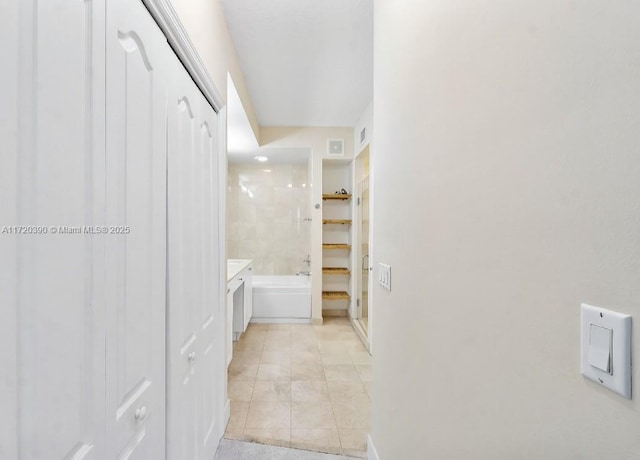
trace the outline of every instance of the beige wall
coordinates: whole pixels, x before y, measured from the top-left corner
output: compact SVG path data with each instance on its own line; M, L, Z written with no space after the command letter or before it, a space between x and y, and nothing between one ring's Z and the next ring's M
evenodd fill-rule
M256 137L259 138L259 126L238 60L227 25L220 0L171 0L193 43L206 66L218 90L226 101L227 91L227 72L229 72L234 82L248 118Z
M311 203L312 207L311 254L312 263L311 268L312 273L320 274L322 270L322 208L315 209L314 204L322 205L322 160L327 157L326 153L327 147L327 139L331 138L344 139L345 159L353 159L354 150L353 143L353 128L345 128L281 127L266 127L262 126L260 132L260 145L266 147L302 147L311 149L311 170L312 176ZM312 281L312 318L316 324L322 322L322 286L320 276L313 276Z
M309 204L308 165L304 164L263 165L229 164L227 199L227 258L253 259L254 275L293 275L300 271L306 271L310 269L303 261L310 252L311 242L310 238L311 222L304 220L310 217L311 211Z
M640 365L633 370L635 400L626 400L581 377L579 369L579 308L581 301L640 317L640 2L565 1L542 0L426 2L377 0L375 4L374 110L375 140L371 148L375 181L374 264L389 263L392 268L392 292L374 288L376 310L372 439L381 459L637 459L640 452ZM635 334L632 354L640 357L640 338Z

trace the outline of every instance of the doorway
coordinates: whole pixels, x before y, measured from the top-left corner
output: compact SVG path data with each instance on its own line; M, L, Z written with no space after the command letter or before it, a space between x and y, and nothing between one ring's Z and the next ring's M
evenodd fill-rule
M356 250L354 267L356 274L356 281L355 292L356 296L354 312L352 319L356 330L361 336L365 344L369 349L369 331L370 305L369 292L371 265L370 252L370 162L369 145L356 157L354 170L356 199L355 206L355 217L354 246Z

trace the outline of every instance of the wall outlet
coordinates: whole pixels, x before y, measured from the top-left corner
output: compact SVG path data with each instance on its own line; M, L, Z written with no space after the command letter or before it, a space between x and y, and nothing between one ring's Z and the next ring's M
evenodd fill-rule
M378 280L379 284L384 288L390 291L391 289L391 267L387 264L379 263Z

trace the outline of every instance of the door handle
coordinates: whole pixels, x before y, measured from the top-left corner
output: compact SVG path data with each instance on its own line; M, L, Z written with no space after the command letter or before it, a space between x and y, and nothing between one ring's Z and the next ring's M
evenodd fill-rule
M196 355L195 351L193 351L189 353L187 357L189 361L190 362L191 362L195 361L196 357Z
M144 405L142 406L136 410L134 415L136 420L139 421L143 421L147 416L147 409Z
M362 256L362 270L368 270L368 263L364 263L366 258L367 262L368 262L369 255L367 254L366 254Z

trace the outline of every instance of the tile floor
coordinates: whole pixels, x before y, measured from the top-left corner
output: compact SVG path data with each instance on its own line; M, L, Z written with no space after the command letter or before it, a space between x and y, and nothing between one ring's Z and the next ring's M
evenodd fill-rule
M326 318L323 326L278 324L251 324L239 341L234 344L233 359L229 367L229 397L231 401L231 418L224 437L232 439L362 457L366 457L366 439L370 429L371 358L346 318Z
M355 457L341 456L295 449L283 447L279 447L235 440L222 439L218 448L214 460L263 460L267 459L276 460L351 460Z

